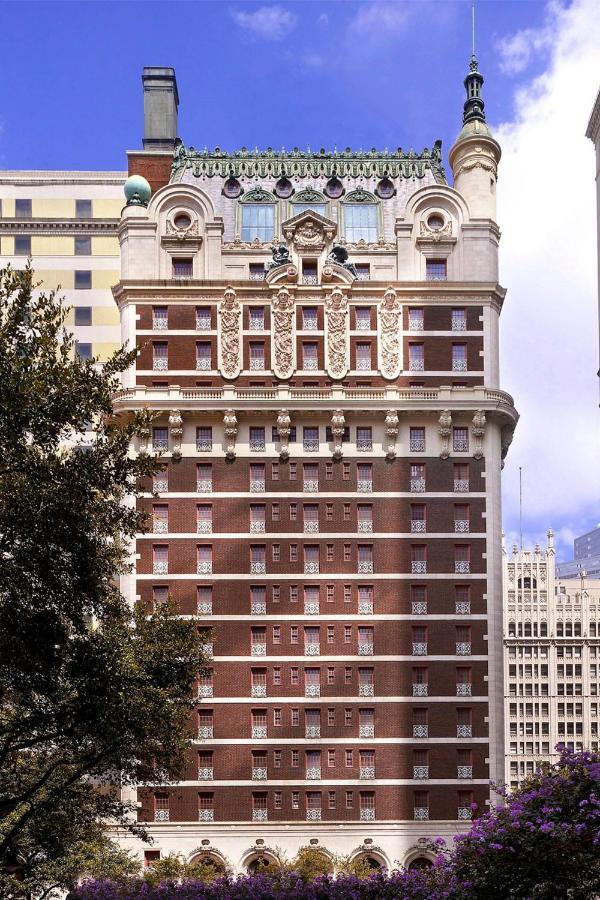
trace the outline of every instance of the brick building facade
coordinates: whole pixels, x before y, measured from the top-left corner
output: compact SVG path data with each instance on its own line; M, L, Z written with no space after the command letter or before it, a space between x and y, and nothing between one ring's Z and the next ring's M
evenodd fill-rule
M114 292L121 314L123 340L140 349L136 365L126 376L116 406L122 412L149 407L157 416L141 445L164 452L168 468L142 489L151 529L137 539L134 574L123 579L124 594L152 606L172 595L181 615L193 616L210 635L213 657L210 676L199 680L193 744L181 784L138 788L139 815L156 839L154 854L175 851L240 871L279 848L291 855L309 842L327 853L367 856L374 866L424 860L419 842L428 836L452 834L489 801L489 780L502 777L504 762L500 470L517 418L511 398L499 389L498 324L505 291L498 285L495 183L500 150L485 124L476 63L466 78L465 125L450 154L455 188L446 184L439 147L421 153L198 152L179 143L166 123L163 145L130 154L130 171L149 180L129 179L120 229L122 275ZM171 124L178 100L172 70L160 70L161 103Z

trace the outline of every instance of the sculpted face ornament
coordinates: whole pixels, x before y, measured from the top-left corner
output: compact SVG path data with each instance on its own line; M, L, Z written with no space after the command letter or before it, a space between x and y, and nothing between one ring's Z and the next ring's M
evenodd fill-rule
M396 457L396 442L399 431L399 418L397 412L392 409L387 411L385 421L385 432L388 443L386 454L386 456L390 461Z
M449 410L444 410L440 415L438 421L438 432L441 442L440 459L447 459L450 454L450 440L452 432L452 417Z
M289 458L289 448L288 446L291 433L291 419L288 410L284 409L279 411L277 419L277 430L280 443L280 458L283 462Z
M224 433L227 441L226 452L226 458L231 461L236 458L235 444L238 428L236 413L233 409L227 409L224 414L223 422L224 426Z

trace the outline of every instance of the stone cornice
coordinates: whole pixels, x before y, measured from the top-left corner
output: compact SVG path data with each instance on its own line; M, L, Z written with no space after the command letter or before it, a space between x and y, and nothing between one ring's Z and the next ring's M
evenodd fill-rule
M54 185L83 184L87 185L94 184L123 186L128 174L124 171L82 171L26 170L0 170L0 184L40 186L50 184Z
M0 234L55 234L59 233L63 235L94 232L107 233L116 235L120 219L113 218L99 219L38 219L30 218L14 219L0 219Z

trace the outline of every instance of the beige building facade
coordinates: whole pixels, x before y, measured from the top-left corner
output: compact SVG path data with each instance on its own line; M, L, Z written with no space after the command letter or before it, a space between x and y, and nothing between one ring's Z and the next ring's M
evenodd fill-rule
M70 311L66 322L74 333L78 353L87 358L93 357L103 361L121 345L120 323L111 288L119 278L120 258L117 231L123 200L123 188L126 172L40 171L0 171L0 265L22 268L30 256L41 290L58 289Z
M520 550L516 544L510 552L503 547L504 618L504 644L505 734L506 757L505 781L512 788L533 772L539 760L557 760L556 744L564 744L576 750L599 750L598 728L600 700L600 582L583 578L562 581L556 578L554 540L550 529L546 549Z

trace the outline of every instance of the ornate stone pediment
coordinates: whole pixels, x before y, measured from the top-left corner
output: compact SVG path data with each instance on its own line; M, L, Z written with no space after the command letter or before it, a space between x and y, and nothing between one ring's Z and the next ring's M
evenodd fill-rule
M431 228L426 221L420 221L420 231L417 240L417 245L429 245L433 244L440 245L452 245L456 243L457 239L452 233L452 221L448 220L441 228Z
M337 231L337 225L331 220L312 210L306 210L282 223L283 233L287 241L293 244L297 251L311 251L320 252L333 241Z

